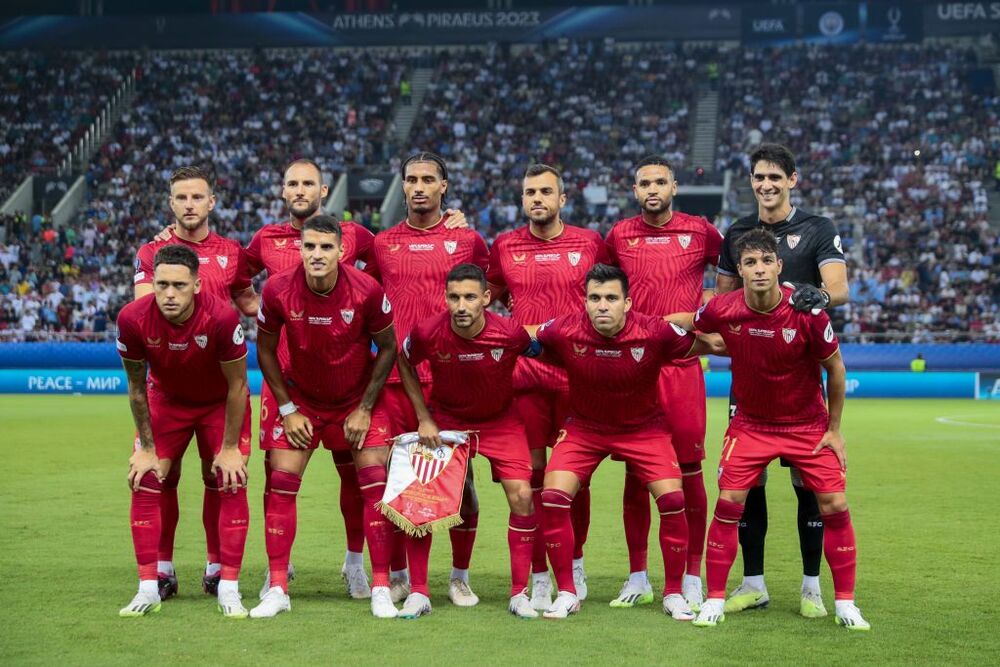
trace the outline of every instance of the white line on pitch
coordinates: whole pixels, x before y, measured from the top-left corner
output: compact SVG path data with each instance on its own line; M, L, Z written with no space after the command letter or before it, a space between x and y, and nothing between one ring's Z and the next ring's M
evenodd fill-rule
M1000 424L986 424L971 422L961 421L947 417L938 417L934 420L939 423L962 426L985 428L1000 429Z

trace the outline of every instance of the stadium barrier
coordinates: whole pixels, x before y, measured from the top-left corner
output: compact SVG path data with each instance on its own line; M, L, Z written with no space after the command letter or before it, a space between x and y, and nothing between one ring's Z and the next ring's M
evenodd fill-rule
M990 398L1000 400L1000 374L984 374L973 372L929 372L921 373L899 372L858 371L847 373L847 396L861 398ZM71 369L59 370L45 369L0 369L0 394L123 394L127 392L127 380L123 369ZM706 392L709 397L728 397L731 378L730 372L708 372L706 376ZM252 394L259 394L263 377L258 369L249 371L249 381Z

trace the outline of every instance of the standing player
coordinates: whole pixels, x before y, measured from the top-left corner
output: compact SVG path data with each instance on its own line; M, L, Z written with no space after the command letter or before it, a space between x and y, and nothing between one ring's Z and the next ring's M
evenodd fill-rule
M728 230L721 250L716 290L720 295L738 288L736 241L749 230L760 228L768 229L777 237L779 258L783 261L782 279L795 285L792 301L795 309L805 312L833 307L847 302L849 295L845 255L835 225L827 218L810 214L791 206L790 195L798 180L794 157L786 147L765 143L751 154L751 185L758 204L757 214L738 219ZM744 579L726 603L726 612L768 605L769 597L764 580L764 546L767 529L767 510L764 484L767 478L766 471L758 485L750 490L740 528L740 541L743 549ZM819 573L823 550L823 524L815 494L806 488L796 469L791 467L791 478L798 501L798 527L804 572L799 613L806 617L822 617L827 615L820 592ZM731 414L737 410L737 403L730 406Z
M490 298L485 275L480 267L472 264L459 264L447 275L445 295L448 312L436 315L418 324L406 339L398 363L402 383L413 404L419 423L418 432L424 445L440 446L439 429L477 432L475 450L490 460L494 478L501 482L509 504L508 546L510 551L512 584L508 611L521 619L539 616L531 605L526 592L537 527L530 486L531 466L525 430L513 406L512 378L519 355L538 353L526 331L511 320L486 311ZM427 576L431 538L430 534L423 537L407 539L412 591L399 614L404 618L414 618L431 612ZM425 360L431 368L432 381L428 411L414 367L419 367Z
M407 219L375 236L372 258L364 270L381 282L395 310L395 322L398 338L405 339L416 324L442 311L440 290L450 269L459 263L472 263L485 270L488 262L488 252L485 242L475 231L465 228L450 229L445 225L446 217L441 211L441 201L448 188L447 169L443 160L433 153L421 152L409 156L400 167L407 206ZM448 596L457 606L474 606L479 600L470 588L468 571L478 523L478 510L470 467L461 513L463 524L450 530L453 555L453 568ZM401 384L398 373L392 373L385 389L386 404L392 419L393 434L417 430L418 422L413 406ZM408 596L410 588L406 578L405 563L398 562L399 547L394 548L393 599L398 601ZM429 391L430 369L420 368L419 378L425 392Z
M705 218L672 211L672 201L678 189L671 165L663 157L649 156L640 161L636 168L633 192L641 208L640 215L617 222L606 238L610 256L630 277L634 309L645 314L662 316L696 310L711 295L702 289L706 265L717 265L722 236ZM682 593L693 610L697 612L702 601L701 566L705 540L707 501L702 473L706 419L705 384L698 358L687 358L663 365L659 383L659 396L671 442L681 468L688 532L688 558ZM610 603L612 607L629 607L653 602L653 595L646 571L650 508L646 487L627 468L623 504L623 517L630 564L630 574L618 597Z
M210 461L220 511L216 530L220 538L219 557L221 568L217 592L219 609L226 617L245 618L248 614L241 602L238 583L249 519L246 491L246 463L250 450L250 414L243 329L230 303L201 290L198 255L184 245L172 244L157 251L151 266L154 293L127 304L118 316L118 348L127 374L131 409L138 432L127 478L132 489L131 524L140 582L138 594L119 614L125 618L160 611L157 554L161 537L163 485L181 459L192 437L196 435L201 458Z
M825 528L824 550L832 571L836 600L836 622L851 630L871 629L854 603L856 564L856 542L845 495L847 462L844 440L839 430L845 397L846 374L837 339L827 314L797 311L790 303L794 289L778 287L778 277L783 269L774 235L760 228L742 235L736 243L739 273L745 288L710 300L693 318L693 326L707 333L721 333L732 359L733 393L739 407L725 436L719 471L720 495L709 532L707 562L708 596L694 625L712 627L723 621L726 579L737 552L737 525L748 493L771 460L783 456L796 466L806 487L816 494ZM828 411L823 399L822 370L827 372Z
M254 618L272 617L291 608L286 575L296 530L296 497L309 459L320 442L331 451L352 451L365 500L364 527L373 571L372 610L376 617L394 617L397 611L390 600L388 585L391 527L375 508L385 484L389 420L378 398L396 357L390 303L378 283L352 266L340 266L340 224L330 216L315 216L304 223L301 248L303 265L271 277L265 286L258 318L258 359L261 371L276 401L281 423L271 431L271 491L265 518L270 588L250 614ZM278 360L279 335L284 331L291 357L286 368ZM371 354L372 340L379 350L375 358Z
M511 302L513 319L522 326L536 326L554 317L582 312L584 278L589 268L607 260L607 252L600 236L596 232L564 224L559 213L566 202L563 180L558 170L542 163L528 167L523 181L522 206L529 225L500 235L491 248L490 267L487 277L493 298ZM526 430L532 459L532 487L535 506L539 507L546 460L546 448L553 445L567 409L569 390L565 371L527 358L518 361L514 379L515 401ZM579 598L584 600L587 594L586 577L583 561L583 549L589 527L590 501L589 487L584 486L575 497L572 512L576 542L574 546L574 579ZM543 540L537 540L533 557L532 606L542 612L552 604L552 594Z
M219 235L210 230L209 216L216 202L212 186L213 177L206 168L191 166L176 169L171 175L169 204L176 221L164 239L144 244L138 251L135 260L134 291L136 300L153 292L154 257L161 248L175 244L186 246L195 252L200 264L199 276L203 290L224 301L231 299L243 314L251 316L257 313L258 299L249 280L243 274L244 251L237 242ZM158 550L159 586L161 600L171 597L177 593L177 580L172 561L175 532L179 516L177 489L181 473L181 459L171 466L171 474L164 479L160 496L162 533ZM203 579L203 588L207 594L216 595L220 578L219 493L215 474L212 470L211 447L199 442L202 474L205 487L203 501L203 523L206 536L207 564Z
M657 394L661 366L671 360L711 352L710 343L654 316L630 312L629 279L622 269L598 263L588 272L586 280L586 312L557 318L538 328L537 339L544 349L543 358L566 368L570 387L570 413L562 428L546 470L542 500L542 519L548 554L560 594L543 616L562 619L580 609L572 572L573 528L569 511L574 494L592 475L599 463L611 453L623 459L654 496L661 519L659 533L665 573L663 611L676 620L692 620L694 615L681 593L686 560L687 531L680 470L667 432Z

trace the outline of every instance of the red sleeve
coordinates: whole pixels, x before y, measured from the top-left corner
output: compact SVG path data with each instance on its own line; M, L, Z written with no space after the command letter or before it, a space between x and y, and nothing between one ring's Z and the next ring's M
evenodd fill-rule
M391 305L389 300L381 286L376 284L371 286L370 290L365 300L364 309L366 319L367 331L372 334L380 332L393 324L393 319Z
M597 245L597 249L595 255L595 263L611 264L613 262L607 243L598 235L595 241Z
M374 261L374 254L373 250L374 234L365 227L361 225L357 225L355 235L356 259L362 261L366 266Z
M237 254L237 271L235 272L234 279L230 287L230 293L234 296L242 292L251 287L253 274L251 274L247 264L247 251L239 246Z
M121 358L134 361L142 361L146 359L145 348L138 324L132 314L132 309L126 307L120 311L117 321L118 335L116 342L116 347Z
M835 353L839 347L839 341L834 331L829 317L825 311L821 311L818 315L803 314L808 331L811 351L814 358L821 361L827 359Z
M216 358L221 362L229 362L239 360L247 355L244 332L237 311L227 306L219 309L215 315L216 329Z
M489 250L483 238L475 231L470 232L474 235L473 246L473 256L471 262L481 268L484 272L488 271L490 260Z
M540 326L536 334L536 338L547 353L552 354L554 357L559 358L559 346L563 338L560 333L561 326L563 322L562 318L558 318L549 321Z
M719 325L717 317L717 307L713 306L717 299L713 299L701 306L696 313L694 319L694 325L701 333L718 333L719 329Z
M137 252L134 264L135 270L133 281L134 284L151 284L153 281L153 262L154 254L152 250L151 244L144 244Z
M486 275L488 283L502 288L506 291L507 285L503 273L503 268L501 262L501 247L502 241L497 238L494 242L489 252L488 265L488 269ZM501 295L494 295L495 299Z
M278 284L273 280L268 280L263 288L257 316L258 328L268 333L277 334L285 322L283 307L279 297Z
M702 218L703 223L706 227L705 256L706 263L716 266L718 266L723 238L722 234L711 223Z
M531 338L530 336L523 327L515 325L510 333L511 343L510 348L520 354L526 350L531 344Z
M664 362L683 358L687 356L697 339L695 335L672 323L658 320L658 341L660 345L661 358Z
M405 340L403 344L403 352L410 364L415 367L428 358L428 351L426 337L423 326L419 325L414 327L410 334Z
M370 259L365 264L363 271L381 284L381 273L379 263L378 244L377 237L374 237L370 248L368 252Z
M237 274L237 279L241 281L245 280L248 286L251 280L264 269L262 258L261 242L261 238L263 230L259 230L252 238L249 244L241 255L241 262L240 264L241 272Z
M618 225L615 225L609 232L604 242L605 252L607 255L607 263L617 266L619 265L619 261L616 248L617 233Z

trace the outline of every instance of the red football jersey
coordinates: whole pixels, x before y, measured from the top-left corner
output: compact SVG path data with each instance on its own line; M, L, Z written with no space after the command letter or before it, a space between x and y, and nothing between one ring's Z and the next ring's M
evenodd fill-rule
M784 297L774 309L766 313L754 311L746 303L742 289L715 297L698 311L694 323L703 333L720 333L727 345L732 361L732 388L737 407L733 425L746 424L757 430L776 432L799 431L826 431L828 414L823 394L821 362L837 352L839 344L827 314L823 310L817 315L795 311L787 302L793 290L781 287Z
M265 225L254 235L246 249L246 279L251 279L265 269L271 276L302 263L301 250L301 230L294 227L290 220L280 223ZM374 236L367 228L352 222L341 222L343 252L340 262L353 266L358 260L368 263Z
M585 312L558 318L543 325L536 336L547 354L551 354L566 370L569 380L570 416L588 428L605 432L623 432L642 427L663 417L657 391L661 368L664 363L686 356L696 341L696 336L658 318L634 312L628 313L625 327L613 337L606 337L596 331Z
M521 325L536 325L557 317L582 311L586 293L584 281L587 273L594 264L609 262L608 254L600 235L587 229L566 225L558 236L547 241L534 235L527 226L499 235L491 248L488 278L490 284L503 290L510 296L512 318ZM566 390L567 380L564 370L526 358L519 363L517 384L519 388L544 387L554 390ZM494 294L494 298L502 298L503 294Z
M485 328L471 340L463 338L452 330L450 313L445 312L420 322L404 341L403 352L414 367L424 361L430 366L432 378L430 405L433 410L445 413L451 422L474 424L494 419L509 409L513 401L512 378L518 356L529 348L531 340L524 328L508 319L487 311Z
M284 370L285 380L312 401L323 406L340 407L359 401L371 377L374 358L371 353L371 337L393 324L390 303L381 287L370 277L352 266L340 265L336 284L329 293L320 296L307 286L304 267L300 266L270 277L263 290L258 318L258 328L271 334L284 332L291 353L288 368Z
M173 236L169 241L155 241L144 244L137 252L135 264L134 284L152 284L153 280L155 254L162 247L172 244L180 244L191 248L199 258L199 275L204 291L227 301L234 295L252 286L249 278L245 277L246 254L238 242L210 231L208 236L200 242L192 242Z
M163 315L151 293L126 305L119 313L117 348L122 359L146 361L149 367L148 387L181 404L203 405L225 401L228 391L228 383L219 366L220 362L236 361L246 356L247 350L238 313L232 308L228 296L223 300L203 292L194 296L194 312L184 323L177 325L169 322Z
M405 220L375 236L371 261L365 266L365 271L382 283L395 311L396 337L402 342L418 322L445 311L445 279L451 268L460 263L474 263L486 271L488 264L488 249L479 234L468 228L447 229L442 221L427 229L414 228ZM430 380L430 370L422 367L418 372L422 383ZM399 382L398 373L394 370L389 382Z

